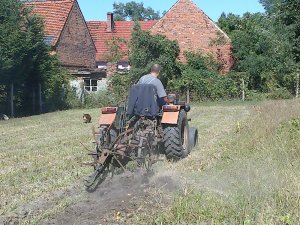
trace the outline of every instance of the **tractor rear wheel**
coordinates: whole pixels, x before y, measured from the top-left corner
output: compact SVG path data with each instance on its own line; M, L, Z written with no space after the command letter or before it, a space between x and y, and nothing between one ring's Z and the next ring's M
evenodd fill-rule
M164 143L165 151L167 159L171 160L176 161L183 158L187 156L190 152L189 129L188 122L186 112L182 109L179 114L178 121L177 125L169 125L165 127L164 128Z

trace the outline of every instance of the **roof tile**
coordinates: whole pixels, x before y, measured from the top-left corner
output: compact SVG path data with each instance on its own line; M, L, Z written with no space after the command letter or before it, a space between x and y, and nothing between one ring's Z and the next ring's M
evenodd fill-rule
M97 51L96 57L96 61L106 61L105 57L109 52L108 45L107 47L107 42L113 39L114 37L123 39L127 41L131 40L131 33L134 26L134 22L132 21L115 21L114 24L114 31L112 32L108 32L107 29L107 22L105 21L91 21L87 22L90 32L95 44ZM152 27L157 21L152 20L154 21L140 21L141 29L144 30L150 30ZM120 46L122 52L128 52L128 45L124 44ZM124 61L127 57L126 54L123 58Z
M52 37L53 39L51 45L56 45L67 19L75 0L46 0L42 1L36 1L24 2L25 6L30 7L32 7L32 13L40 16L43 18L45 27L45 33L48 37Z

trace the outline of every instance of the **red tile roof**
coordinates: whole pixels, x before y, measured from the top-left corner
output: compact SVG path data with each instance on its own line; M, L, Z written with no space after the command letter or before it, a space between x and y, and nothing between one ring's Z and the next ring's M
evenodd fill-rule
M108 32L107 29L107 22L105 21L90 21L88 22L87 22L89 30L96 46L97 52L96 57L96 61L106 61L105 57L109 52L108 48L107 43L108 42L114 38L112 37L124 39L127 41L131 40L131 33L134 26L134 22L132 21L115 21L114 24L114 31L112 32ZM154 24L158 21L140 21L141 29L144 30L150 30ZM122 52L128 52L128 47L125 43L120 46ZM126 54L123 58L123 60L127 60Z
M46 35L49 37L53 38L52 42L52 46L56 45L57 42L63 29L69 14L71 10L75 0L45 0L43 1L32 1L24 3L26 5L24 6L32 7L32 10L33 14L36 14L40 16L44 19L45 31Z

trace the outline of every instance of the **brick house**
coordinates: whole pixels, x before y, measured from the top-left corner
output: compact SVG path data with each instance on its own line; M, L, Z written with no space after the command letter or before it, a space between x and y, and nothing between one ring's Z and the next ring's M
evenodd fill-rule
M81 81L84 80L86 88L88 91L92 89L97 90L97 82L100 78L105 76L105 74L95 70L96 63L95 59L97 50L85 20L78 3L77 0L36 0L34 1L29 1L24 3L26 7L30 7L32 9L32 13L41 16L44 22L45 34L44 42L51 47L51 54L57 54L62 65L67 68L74 76L74 82L71 82L77 87Z
M161 34L172 40L177 40L181 51L180 53L179 60L185 62L184 51L201 51L207 54L211 54L221 63L220 71L225 72L229 72L234 62L231 52L232 48L230 38L191 0L178 0L164 16L158 21L140 21L142 30L148 30L155 34ZM131 33L134 23L131 21L113 21L113 13L107 13L107 21L91 21L87 23L97 48L96 61L98 68L106 68L107 61L104 56L109 52L106 43L114 37L123 38L127 40L131 40ZM118 67L127 69L130 68L126 55L118 62ZM128 51L128 47L126 45L122 45L122 49L124 52Z
M177 40L181 51L179 58L181 61L185 61L184 52L187 51L196 51L200 50L205 53L211 53L221 64L220 70L224 72L229 72L234 62L231 54L232 50L231 42L229 37L191 0L178 0L164 16L150 29L153 34L161 34L172 40Z
M97 49L96 58L96 62L97 68L101 69L107 69L107 62L108 62L107 58L109 54L109 42L114 39L118 39L124 41L119 44L120 50L120 54L121 52L123 56L119 61L117 66L119 70L126 70L130 69L130 65L128 63L128 43L131 39L131 33L134 26L134 21L114 21L113 13L107 13L107 21L88 21L87 23L91 34ZM148 30L158 21L139 21L142 30Z
M118 70L127 70L131 68L128 62L128 43L131 38L131 33L134 25L134 21L114 21L113 13L107 13L107 21L90 21L86 22L79 7L77 0L35 0L24 3L27 7L32 7L33 13L40 15L44 19L45 27L45 42L51 46L52 54L58 54L60 60L63 66L67 67L76 78L72 84L78 88L80 85L83 80L86 91L96 91L106 86L106 75L111 73L110 68L108 61L109 49L108 43L115 38L126 41L120 45L120 49L123 55L117 64ZM199 51L212 54L221 64L220 72L228 72L231 68L234 62L231 54L231 42L228 36L191 0L178 0L164 16L158 21L140 21L141 29L150 31L154 34L160 34L164 35L169 39L178 41L181 52L178 60L185 61L184 54L185 51Z

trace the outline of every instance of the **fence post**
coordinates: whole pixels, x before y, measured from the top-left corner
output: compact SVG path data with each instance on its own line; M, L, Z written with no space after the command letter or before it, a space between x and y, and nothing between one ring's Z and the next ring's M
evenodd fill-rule
M61 101L64 102L65 94L65 86L66 85L62 84L62 88Z
M243 78L242 81L242 101L245 101L245 82Z
M188 87L187 91L187 95L186 97L187 99L186 100L188 105L190 102L190 92Z
M14 117L14 85L12 82L10 89L10 103L11 113L11 117Z
M41 114L43 112L42 103L42 90L40 82L38 85L39 102L39 113Z
M298 71L296 78L296 98L300 97L299 96L299 73Z

